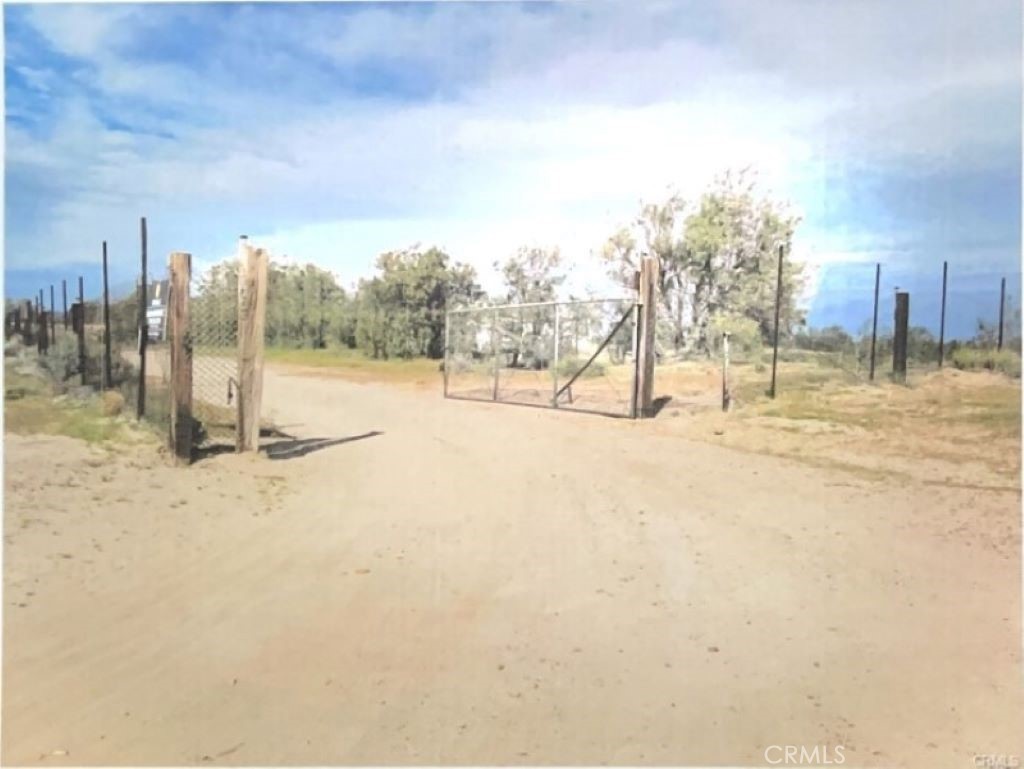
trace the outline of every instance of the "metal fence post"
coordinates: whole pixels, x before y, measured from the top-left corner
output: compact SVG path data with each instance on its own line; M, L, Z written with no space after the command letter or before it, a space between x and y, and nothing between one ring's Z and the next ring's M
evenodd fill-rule
M641 304L639 298L639 289L640 273L636 271L634 281L636 292L633 308L633 324L632 347L633 360L630 405L630 417L634 419L638 418L638 411L640 352Z
M556 409L558 406L558 377L559 355L560 315L560 305L556 304L554 307L554 328L553 351L552 373L553 383L553 393L552 404Z
M997 346L997 351L1001 351L1003 346L1004 322L1005 293L1006 281L1005 276L1001 280L999 315L998 337Z
M109 299L108 274L107 241L103 241L102 249L103 269L103 316L104 332L103 336L104 342L103 377L102 389L113 388L112 375L111 341Z
M447 399L449 388L449 374L450 358L449 354L450 346L450 311L445 309L444 336L443 367L443 395Z
M141 259L138 292L138 346L139 362L136 411L136 418L140 420L145 416L146 388L146 362L148 341L147 298L147 229L146 217L141 217L140 223Z
M947 277L948 261L943 261L943 272L941 302L940 321L940 333L938 347L938 368L942 369L944 357L944 338L947 290Z
M880 276L880 263L876 263L875 287L874 292L874 305L870 357L869 381L873 381L875 374L876 347L877 333L878 311Z
M773 351L771 381L769 395L773 400L776 396L776 377L778 352L780 314L783 276L783 264L784 246L780 245L778 251L778 267L777 286L775 302L774 330Z
M87 384L87 359L85 339L85 326L86 320L85 316L84 287L84 278L80 275L78 279L79 297L78 306L80 319L77 330L79 365L82 386Z
M727 413L730 410L731 400L731 394L729 380L729 332L723 332L723 362L722 385L722 410Z
M493 359L493 389L492 400L498 401L499 379L499 367L497 338L498 326L498 311L494 310L492 316L491 343Z

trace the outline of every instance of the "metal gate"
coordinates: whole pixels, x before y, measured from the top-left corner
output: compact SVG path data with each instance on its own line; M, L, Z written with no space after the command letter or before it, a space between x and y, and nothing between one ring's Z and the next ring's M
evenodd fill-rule
M557 302L546 302L452 309L445 316L444 397L574 410L623 417L637 416L637 336L639 305L635 297Z

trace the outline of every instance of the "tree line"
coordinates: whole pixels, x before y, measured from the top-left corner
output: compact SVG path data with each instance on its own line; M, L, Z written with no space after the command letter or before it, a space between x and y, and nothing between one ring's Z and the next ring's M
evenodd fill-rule
M779 246L788 251L798 220L781 204L759 194L752 173L723 174L693 206L674 194L662 203L643 205L632 223L612 234L597 256L625 290L630 289L642 255L656 256L660 263L660 319L669 326L663 337L671 348L709 355L722 331L766 339L773 329L776 271ZM313 265L270 264L266 343L276 346L321 348L342 347L361 350L373 358L443 357L445 311L466 304L529 303L555 300L568 268L558 249L524 248L493 265L504 286L497 296L482 291L474 267L455 261L438 248L417 248L381 254L376 261L374 277L361 280L353 291L345 290L334 274ZM781 325L784 335L804 318L796 302L803 284L803 265L788 258L784 262ZM212 298L232 285L234 266L224 264L206 275L200 294ZM516 332L538 335L546 315L535 311L517 320Z
M724 331L730 333L736 352L760 350L773 336L779 248L784 250L779 332L784 342L801 348L835 351L857 349L858 343L840 327L807 331L804 311L797 302L805 281L804 265L791 256L790 248L799 220L785 205L761 193L751 172L724 173L694 203L672 194L662 202L642 204L635 218L612 234L595 256L628 294L642 257L652 255L660 261L658 339L662 351L708 356L714 353ZM266 328L268 346L359 349L372 358L443 357L445 311L457 306L554 301L568 271L559 249L523 248L492 266L503 282L499 295L487 295L481 288L474 267L455 261L439 248L414 248L381 254L376 260L375 274L347 290L336 275L313 264L270 263ZM193 314L219 313L235 305L238 266L227 261L202 274L192 298ZM503 334L523 340L512 352L512 365L529 356L529 343L552 333L549 312L523 310L503 330ZM134 339L137 308L133 296L111 304L114 338ZM936 344L925 329L912 329L912 352L930 355ZM87 318L99 319L97 303L88 303ZM465 328L466 341L472 345L476 330ZM979 326L979 342L991 331Z

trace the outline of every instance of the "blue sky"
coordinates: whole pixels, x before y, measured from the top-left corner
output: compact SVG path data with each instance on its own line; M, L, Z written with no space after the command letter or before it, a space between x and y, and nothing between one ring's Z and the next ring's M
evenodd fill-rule
M586 3L17 5L5 6L5 294L14 297L84 273L89 295L99 288L100 242L109 241L114 289L130 287L138 255L138 216L148 216L151 260L162 266L170 250L190 250L200 266L228 257L242 232L280 256L329 266L348 284L370 273L377 253L414 244L438 245L478 268L486 286L495 287L489 265L523 245L559 246L573 267L573 290L605 290L595 251L640 205L676 190L692 201L718 172L752 165L765 190L803 215L793 251L811 267L806 301L814 324L838 322L855 331L869 315L874 262L883 262L883 298L897 285L912 292L912 323L936 328L942 260L950 261L950 327L953 334L970 334L977 316L995 317L1000 276L1020 294L1021 186L1021 10L1018 2L923 2L715 2Z

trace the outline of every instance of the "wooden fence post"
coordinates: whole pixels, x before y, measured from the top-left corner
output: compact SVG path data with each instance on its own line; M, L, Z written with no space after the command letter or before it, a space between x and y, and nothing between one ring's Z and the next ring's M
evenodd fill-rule
M142 420L145 414L146 390L146 363L148 339L147 306L147 231L146 220L143 216L140 221L141 259L140 273L138 289L138 346L139 362L137 392L136 415L137 420Z
M167 311L169 319L170 341L170 399L170 447L177 465L188 465L191 460L192 424L192 344L189 320L189 299L191 254L173 251L169 259L170 282Z
M259 451L260 416L262 395L268 257L266 251L252 247L243 236L239 245L238 314L238 419L236 442L237 451Z
M893 359L893 379L898 382L905 383L907 376L908 338L909 306L909 292L896 292L896 297L894 324Z
M38 352L41 354L48 354L49 341L48 336L48 328L49 320L47 312L41 309L38 314Z
M653 416L653 396L654 374L656 358L655 349L657 311L657 292L659 273L659 263L656 257L647 257L642 258L640 276L640 333L638 341L638 381L637 386L639 415L644 418Z
M31 301L25 301L24 323L22 324L23 336L23 344L26 346L33 344L33 325L34 321L33 306Z
M638 388L640 376L640 361L639 350L640 346L641 308L639 300L640 271L635 271L633 278L633 288L634 296L632 342L633 367L630 397L630 417L634 419L638 418Z
M68 321L67 286L66 279L62 279L63 314L63 324L65 332L68 330Z

